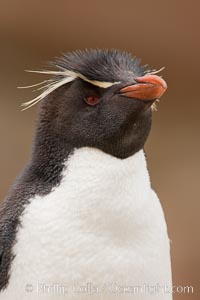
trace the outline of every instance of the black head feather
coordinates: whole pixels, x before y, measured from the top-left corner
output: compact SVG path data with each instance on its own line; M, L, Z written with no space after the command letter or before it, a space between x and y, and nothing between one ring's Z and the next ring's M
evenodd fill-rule
M66 54L61 58L57 59L54 64L58 67L82 74L89 79L92 80L111 82L124 82L133 81L134 77L140 76L144 75L145 69L146 66L140 66L140 59L133 57L130 53L113 49L109 50L91 49L92 50L76 51Z

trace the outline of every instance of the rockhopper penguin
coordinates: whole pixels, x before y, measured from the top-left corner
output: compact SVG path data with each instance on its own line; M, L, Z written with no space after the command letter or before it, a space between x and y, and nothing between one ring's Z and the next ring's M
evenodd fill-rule
M171 290L171 268L169 242L165 220L159 200L151 186L143 148L151 128L152 106L167 88L165 81L153 71L141 66L139 60L127 53L116 50L87 50L73 52L65 55L54 63L54 71L36 71L52 75L50 79L36 85L42 92L38 97L25 104L25 109L40 101L40 111L31 159L9 192L0 209L0 300L49 299L95 299L112 300L132 299L143 300L152 299L167 300L172 299Z

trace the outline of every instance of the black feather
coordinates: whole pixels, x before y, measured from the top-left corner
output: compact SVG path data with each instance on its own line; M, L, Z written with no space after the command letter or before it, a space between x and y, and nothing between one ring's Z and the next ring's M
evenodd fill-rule
M93 49L88 50L80 50L69 53L63 55L63 57L57 59L53 64L59 67L72 71L80 73L89 79L94 80L110 82L125 82L133 80L135 77L144 75L146 66L140 66L140 59L133 57L130 53L123 51L113 49L109 50Z

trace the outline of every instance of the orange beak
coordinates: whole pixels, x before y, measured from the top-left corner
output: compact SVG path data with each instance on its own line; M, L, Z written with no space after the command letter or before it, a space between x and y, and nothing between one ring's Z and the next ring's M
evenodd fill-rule
M144 76L135 78L136 84L124 87L119 91L121 95L132 98L140 100L147 101L155 100L161 97L166 90L167 89L167 85L165 81L160 77L156 75L146 75Z

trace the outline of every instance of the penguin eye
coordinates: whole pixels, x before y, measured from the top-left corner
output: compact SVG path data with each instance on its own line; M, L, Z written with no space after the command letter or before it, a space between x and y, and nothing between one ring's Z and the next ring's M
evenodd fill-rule
M101 99L97 96L89 96L85 98L85 101L88 105L93 106L98 104L100 100Z

